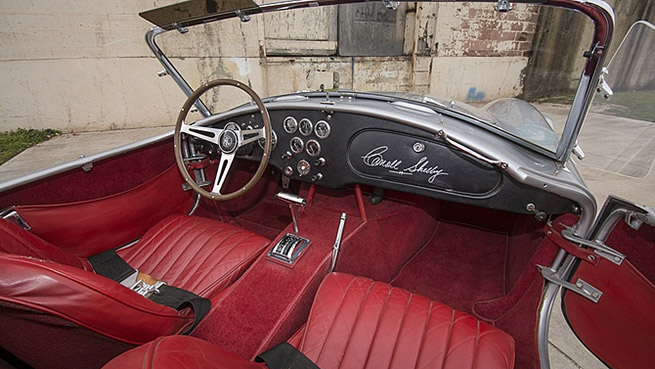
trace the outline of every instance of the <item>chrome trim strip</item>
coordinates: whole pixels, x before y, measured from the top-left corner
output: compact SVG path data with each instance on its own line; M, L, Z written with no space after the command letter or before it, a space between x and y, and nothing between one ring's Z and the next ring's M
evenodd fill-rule
M74 160L51 167L33 172L20 177L14 178L0 183L0 193L61 173L80 168L91 163L103 160L145 147L169 139L173 136L173 130L150 138L92 155Z

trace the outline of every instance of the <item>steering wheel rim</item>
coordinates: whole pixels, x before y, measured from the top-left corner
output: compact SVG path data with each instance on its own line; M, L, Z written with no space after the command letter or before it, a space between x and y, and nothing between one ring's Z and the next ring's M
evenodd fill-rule
M174 135L174 150L176 162L179 170L188 185L196 192L202 196L211 200L224 201L238 197L252 188L262 176L269 162L271 147L271 124L269 114L260 97L248 86L238 81L230 79L216 79L202 85L189 96L182 107L176 121ZM189 124L185 123L187 115L198 98L207 91L218 86L232 86L240 89L248 94L256 104L261 115L264 127L261 129L265 143L262 158L256 171L252 177L246 184L235 191L225 194L220 193L236 153L240 147L262 138L261 136L245 139L243 132L251 134L259 130L234 131L226 129L218 129L199 126L193 126L196 122ZM190 135L218 146L221 153L218 170L213 185L212 191L208 191L199 186L190 174L184 160L182 134ZM214 192L218 186L218 192Z

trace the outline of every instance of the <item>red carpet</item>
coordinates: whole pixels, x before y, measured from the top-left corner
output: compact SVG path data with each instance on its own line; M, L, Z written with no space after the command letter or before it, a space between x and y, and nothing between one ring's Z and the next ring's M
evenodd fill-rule
M435 234L419 252L405 265L392 284L437 301L444 302L456 309L471 313L473 304L477 301L493 299L501 296L505 293L504 272L508 236L502 233L498 233L468 226L440 221L437 227Z

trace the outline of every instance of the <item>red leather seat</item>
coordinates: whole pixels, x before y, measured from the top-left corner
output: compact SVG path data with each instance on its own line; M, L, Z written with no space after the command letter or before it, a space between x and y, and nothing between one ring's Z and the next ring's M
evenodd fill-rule
M52 368L99 367L118 354L136 345L143 344L161 336L180 333L192 324L194 316L190 308L180 311L152 302L114 281L94 273L87 260L73 255L35 236L12 223L0 219L0 332L0 346L36 368L45 367ZM269 243L269 240L246 230L221 222L193 216L171 215L155 225L133 246L118 252L131 266L171 285L210 299L218 294L240 276Z
M289 341L322 369L355 368L512 368L514 364L514 340L507 334L498 329L471 316L429 299L386 284L344 274L333 273L327 276L318 291L306 325L298 332ZM104 369L127 368L261 368L266 366L239 358L219 347L192 337L177 336L162 338L122 354L107 364Z

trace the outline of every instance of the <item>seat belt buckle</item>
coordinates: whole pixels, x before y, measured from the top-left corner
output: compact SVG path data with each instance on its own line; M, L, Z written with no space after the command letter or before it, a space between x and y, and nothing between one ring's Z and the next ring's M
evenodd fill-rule
M160 292L159 288L167 283L159 280L152 284L148 283L142 279L139 279L130 289L143 297L148 298L154 294L159 294Z

